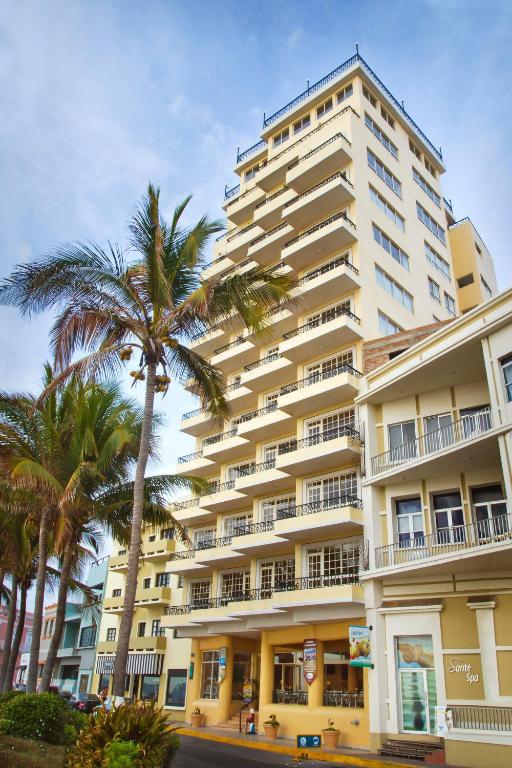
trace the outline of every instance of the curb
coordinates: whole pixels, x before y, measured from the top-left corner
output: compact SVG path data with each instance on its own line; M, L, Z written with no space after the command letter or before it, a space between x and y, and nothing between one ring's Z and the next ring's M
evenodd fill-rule
M289 755L297 758L302 754L306 754L306 751L294 747L264 742L250 742L234 737L202 732L179 726L176 729L179 734L196 738L257 750ZM355 766L359 768L401 768L417 765L417 763L402 762L398 763L380 759L365 758L355 755L320 752L309 752L309 758L322 762Z

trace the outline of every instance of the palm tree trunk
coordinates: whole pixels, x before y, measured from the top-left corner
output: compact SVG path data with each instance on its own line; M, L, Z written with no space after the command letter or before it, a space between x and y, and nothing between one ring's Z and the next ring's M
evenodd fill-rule
M48 547L49 515L49 510L43 510L41 517L39 531L38 554L38 566L36 580L33 623L29 665L27 674L26 693L35 693L37 686L37 678L39 659L40 640L42 628L43 613Z
M1 603L4 586L5 571L4 569L0 569L0 605Z
M114 670L114 679L113 694L117 699L124 698L125 688L125 679L128 656L129 643L133 621L134 607L137 585L140 552L141 548L145 472L149 454L153 418L155 387L156 363L150 362L147 368L146 390L141 435L138 458L134 481L133 513L132 518L127 574L125 584L125 593L123 611L119 631Z
M69 578L74 558L74 549L70 542L66 548L62 564L58 594L54 629L45 663L39 688L40 692L47 692L50 686L58 651L62 636L64 625Z
M4 692L10 690L12 686L16 663L20 648L24 629L26 612L27 586L21 583L20 592L20 604L18 616L18 621L12 645L3 688Z
M3 691L11 649L17 609L17 585L18 583L16 578L13 574L11 585L11 593L4 642L4 646L2 659L2 663L0 669L0 691Z

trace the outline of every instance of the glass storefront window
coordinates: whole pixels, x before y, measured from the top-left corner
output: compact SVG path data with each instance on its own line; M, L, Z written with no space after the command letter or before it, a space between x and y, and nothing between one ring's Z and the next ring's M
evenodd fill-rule
M435 733L435 707L437 703L437 698L432 637L426 636L400 636L396 638L396 654L399 682L402 730L406 732L419 733Z
M168 669L165 705L166 706L177 708L184 708L185 706L187 678L187 669Z
M208 699L218 699L219 687L219 650L213 650L202 652L201 673L201 698Z
M141 698L144 700L158 700L158 692L160 680L160 676L146 675L142 675L141 694Z
M233 678L232 699L235 700L243 700L243 687L245 681L251 679L251 653L246 653L238 652L234 654Z

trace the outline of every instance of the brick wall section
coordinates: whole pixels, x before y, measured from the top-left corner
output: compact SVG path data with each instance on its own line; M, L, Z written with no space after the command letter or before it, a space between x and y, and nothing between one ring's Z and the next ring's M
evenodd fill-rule
M363 347L363 371L365 375L387 362L398 354L404 351L427 337L452 321L446 320L419 327L381 338L364 342Z

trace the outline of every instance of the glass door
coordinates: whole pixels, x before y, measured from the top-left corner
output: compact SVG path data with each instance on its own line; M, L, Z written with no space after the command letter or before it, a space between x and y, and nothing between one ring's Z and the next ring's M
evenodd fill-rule
M440 450L453 444L454 440L453 428L452 423L452 419L450 414L442 414L426 417L424 420L425 438L424 436L425 446L425 453L431 453Z

